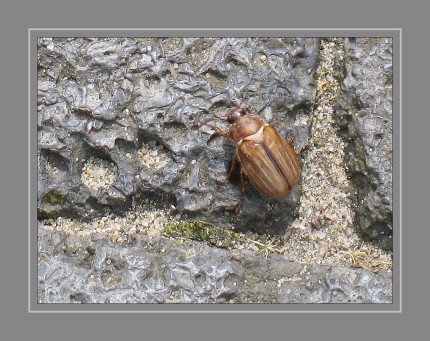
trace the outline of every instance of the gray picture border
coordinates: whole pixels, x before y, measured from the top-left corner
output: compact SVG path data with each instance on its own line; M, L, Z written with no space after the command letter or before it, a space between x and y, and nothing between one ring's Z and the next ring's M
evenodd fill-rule
M0 296L0 329L3 340L135 340L218 340L222 339L243 340L341 340L356 341L365 339L386 340L420 339L427 333L430 302L428 292L429 274L428 269L429 213L428 156L430 116L428 112L428 58L430 54L428 8L428 3L420 1L365 0L357 1L331 0L316 1L236 0L204 2L197 0L158 1L152 2L133 0L81 0L67 1L45 0L17 0L2 3L0 14L0 40L2 47L0 88L1 118L0 130L1 166L1 211L0 266L2 273ZM394 83L402 86L401 106L404 114L401 124L401 154L395 156L402 166L400 190L402 201L398 215L402 225L402 251L401 313L355 314L334 313L278 314L254 313L218 314L202 313L124 314L86 314L28 313L28 218L27 214L28 176L28 108L27 99L28 69L28 27L98 28L96 27L161 27L234 27L293 27L332 28L339 29L343 27L363 28L402 27L402 80L394 79ZM398 139L394 147L400 147Z
M28 147L28 159L29 163L28 174L29 191L28 202L29 211L28 226L28 313L54 312L59 313L71 312L76 313L119 313L163 313L167 312L184 313L264 313L307 313L311 312L326 313L340 312L355 313L398 313L402 312L402 222L401 211L402 185L401 181L402 165L402 154L401 145L402 135L401 90L402 79L401 60L402 28L370 29L217 29L143 29L139 30L117 29L38 29L29 28L28 33L28 68L29 72L28 93L28 133L30 137ZM393 304L387 304L234 304L230 305L208 304L90 304L85 305L71 304L38 304L37 299L37 155L37 118L34 113L37 106L37 37L202 37L216 37L331 37L393 37L393 185L393 241L394 245L393 278Z

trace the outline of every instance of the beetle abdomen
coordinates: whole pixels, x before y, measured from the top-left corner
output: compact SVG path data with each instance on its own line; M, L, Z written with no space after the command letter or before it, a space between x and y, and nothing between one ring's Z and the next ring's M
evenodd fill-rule
M245 172L259 191L268 196L275 199L281 199L286 197L297 183L300 175L300 166L295 152L291 145L279 135L275 129L268 124L264 124L258 132L250 136L243 138L238 144L238 154Z

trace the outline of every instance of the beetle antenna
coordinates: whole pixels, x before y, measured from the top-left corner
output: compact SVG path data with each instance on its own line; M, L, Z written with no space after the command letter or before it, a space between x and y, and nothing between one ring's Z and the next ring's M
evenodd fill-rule
M257 111L257 115L259 115L269 104L269 102L266 102L263 106L262 108Z
M240 100L241 98L239 105L238 103L237 107L240 108L244 102L248 100L248 99L242 92L240 95Z

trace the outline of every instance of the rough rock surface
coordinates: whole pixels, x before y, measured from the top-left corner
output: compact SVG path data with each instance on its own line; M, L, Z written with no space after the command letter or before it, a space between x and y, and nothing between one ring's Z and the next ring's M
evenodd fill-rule
M226 303L332 303L339 302L392 303L391 271L380 270L378 274L361 269L332 265L305 264L306 260L292 261L291 254L261 254L251 248L225 249L208 245L204 242L166 238L159 234L169 217L160 222L154 217L157 227L142 225L121 227L122 219L110 226L112 234L126 230L120 242L113 242L101 226L112 224L107 218L140 205L166 209L176 218L194 218L240 232L275 237L287 243L289 224L295 218L301 191L301 183L283 203L264 198L248 183L244 204L239 215L230 212L240 199L240 183L237 176L226 179L235 146L221 138L208 140L213 131L204 122L226 129L227 123L214 118L211 114L221 115L238 102L241 92L249 98L247 102L263 119L273 125L284 135L294 133L296 151L308 145L317 85L313 79L318 63L319 39L270 38L266 39L224 38L109 39L71 38L52 39L42 38L38 46L38 216L41 221L63 216L88 221L99 218L101 223L88 235L39 227L38 298L41 303L59 302ZM347 52L345 71L339 66L339 80L345 85L336 104L337 122L347 143L347 164L355 191L351 195L356 207L356 224L366 240L373 240L386 249L392 248L392 161L391 148L392 128L391 105L392 49L391 40L375 39L344 39ZM330 252L354 256L353 251L326 244ZM329 231L316 224L313 228L322 236ZM338 222L329 215L334 231ZM328 252L320 250L321 258L328 257Z
M356 225L365 240L373 240L381 247L385 249L392 249L393 217L393 166L392 147L393 121L392 117L393 47L391 38L351 38L345 40L345 47L347 54L343 84L343 90L336 106L337 117L342 133L348 142L346 163L355 193L354 197L356 209Z
M39 147L38 188L38 215L42 218L61 216L90 218L111 212L120 213L130 206L135 196L153 197L163 203L171 203L181 212L219 224L282 234L293 215L299 196L300 186L282 203L263 197L250 184L240 215L229 214L238 204L240 197L240 185L236 178L226 179L234 151L234 145L221 138L208 142L213 130L203 123L208 122L226 130L227 123L216 119L211 114L224 115L228 109L238 103L241 93L249 99L244 103L287 136L289 131L295 133L297 150L306 145L309 126L294 126L297 115L311 115L315 91L313 75L318 57L319 39L313 38L301 39L285 38L257 39L235 38L215 39L207 38L185 39L65 39L40 39L38 47L38 143ZM106 169L96 175L102 178L108 173L114 176L111 181L96 187L88 187L84 181L86 165L89 161L106 164Z
M147 235L138 235L131 237L128 243L122 245L112 244L102 235L97 236L77 237L39 229L39 287L38 298L40 303L392 303L392 291L390 277L385 274L376 274L360 269L299 264L289 261L288 257L272 253L267 257L249 250L228 250L209 246L203 243L190 242L183 244L167 239L152 240Z

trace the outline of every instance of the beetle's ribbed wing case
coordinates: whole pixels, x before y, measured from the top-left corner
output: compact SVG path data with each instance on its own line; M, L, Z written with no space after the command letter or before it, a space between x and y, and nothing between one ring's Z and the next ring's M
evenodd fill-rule
M300 166L295 152L291 145L281 137L273 127L266 125L263 132L264 141L262 142L251 140L245 140L239 145L237 150L243 169L253 183L259 191L272 198L279 199L286 197L298 181L300 174Z

